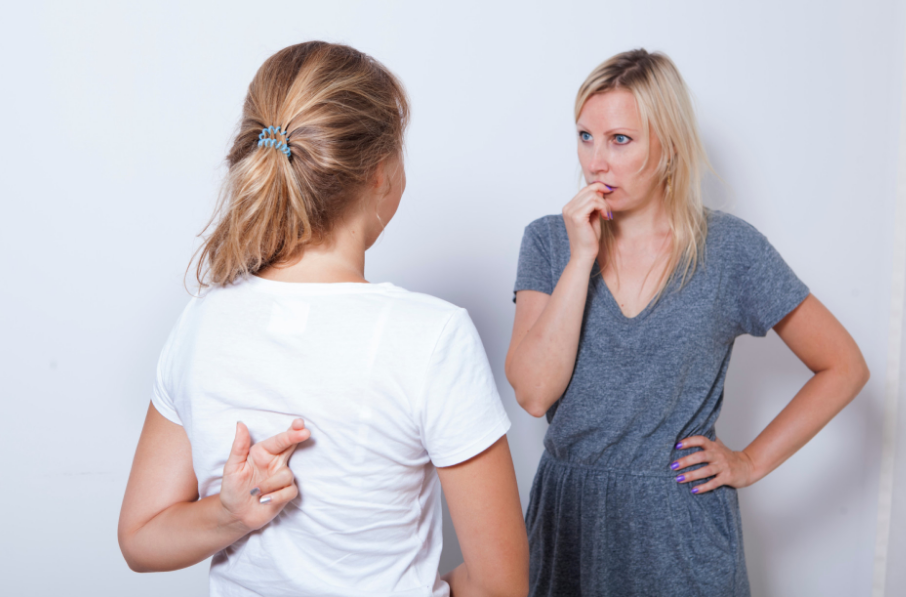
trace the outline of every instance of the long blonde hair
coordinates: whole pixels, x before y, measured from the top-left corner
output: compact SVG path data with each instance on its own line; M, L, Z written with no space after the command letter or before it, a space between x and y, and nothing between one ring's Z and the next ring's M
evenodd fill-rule
M687 88L676 66L665 54L637 49L615 55L594 69L579 89L575 106L576 122L588 98L595 95L618 89L628 89L636 99L643 127L643 135L648 139L649 129L660 141L662 152L655 174L656 180L665 187L664 202L672 235L672 245L667 266L655 297L656 301L673 276L679 276L681 286L691 276L703 254L707 230L707 221L702 199L701 185L703 173L710 165L699 135L693 107ZM609 260L612 253L614 231L607 221L602 219L602 240L605 250L605 260Z
M204 232L213 227L200 249L195 273L200 286L231 284L244 274L253 274L269 266L289 262L307 242L321 240L356 201L383 159L401 153L409 112L407 96L400 82L381 63L349 46L313 41L284 48L265 61L250 84L239 129L227 158L228 172L216 211Z

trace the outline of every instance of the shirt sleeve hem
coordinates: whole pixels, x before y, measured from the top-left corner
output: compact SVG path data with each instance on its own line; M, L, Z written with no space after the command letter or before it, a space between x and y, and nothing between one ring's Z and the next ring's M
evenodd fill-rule
M484 436L452 454L431 458L432 462L435 467L441 468L455 465L466 461L478 455L487 449L508 432L511 425L508 417L504 416L504 418L499 420L495 426L487 432Z
M551 295L552 291L546 283L540 281L530 280L524 280L526 281L521 281L516 284L513 291L513 302L516 303L516 293L523 290L530 290L545 293L543 294Z
M183 425L178 415L175 410L167 406L158 394L155 391L152 395L151 402L158 413L168 420L178 425L183 426Z
M810 290L804 285L796 295L793 295L793 299L777 310L771 318L769 318L768 325L765 331L765 335L768 330L772 329L783 319L803 302L810 295Z

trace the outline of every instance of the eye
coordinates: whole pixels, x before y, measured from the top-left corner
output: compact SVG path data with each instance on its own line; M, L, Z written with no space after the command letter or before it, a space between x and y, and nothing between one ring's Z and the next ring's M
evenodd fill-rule
M585 142L588 142L592 140L592 137L590 133L583 131L582 130L579 134L581 140Z
M617 144L626 144L631 141L631 138L625 135L622 134L618 134L614 136L614 139Z

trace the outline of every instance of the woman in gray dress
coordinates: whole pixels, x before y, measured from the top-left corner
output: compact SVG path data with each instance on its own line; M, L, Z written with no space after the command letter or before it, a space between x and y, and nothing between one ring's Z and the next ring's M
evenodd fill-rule
M516 316L505 368L520 405L537 418L546 415L550 422L526 517L531 556L531 595L569 596L694 595L749 595L736 490L758 481L797 451L856 396L870 375L860 351L848 332L801 282L763 235L739 218L702 207L700 177L707 164L685 83L666 55L636 49L616 56L596 68L581 87L576 102L578 156L587 185L557 215L540 218L525 228L516 281ZM727 448L714 434L734 338L745 333L762 337L772 328L814 374L784 409L751 444L740 452Z

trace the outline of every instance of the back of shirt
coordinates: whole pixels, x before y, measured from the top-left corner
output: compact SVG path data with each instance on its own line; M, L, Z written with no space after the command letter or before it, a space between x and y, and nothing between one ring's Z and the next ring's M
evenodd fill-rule
M436 575L441 549L440 485L433 466L451 466L479 454L501 437L509 427L480 339L466 311L435 298L384 284L291 284L250 277L230 287L214 289L188 305L162 351L152 403L163 416L184 427L192 445L192 459L202 498L219 492L223 467L230 450L237 420L245 422L255 443L287 429L294 418L303 417L312 438L299 446L289 463L301 493L271 523L215 555L211 570L211 595L446 595L449 589Z

